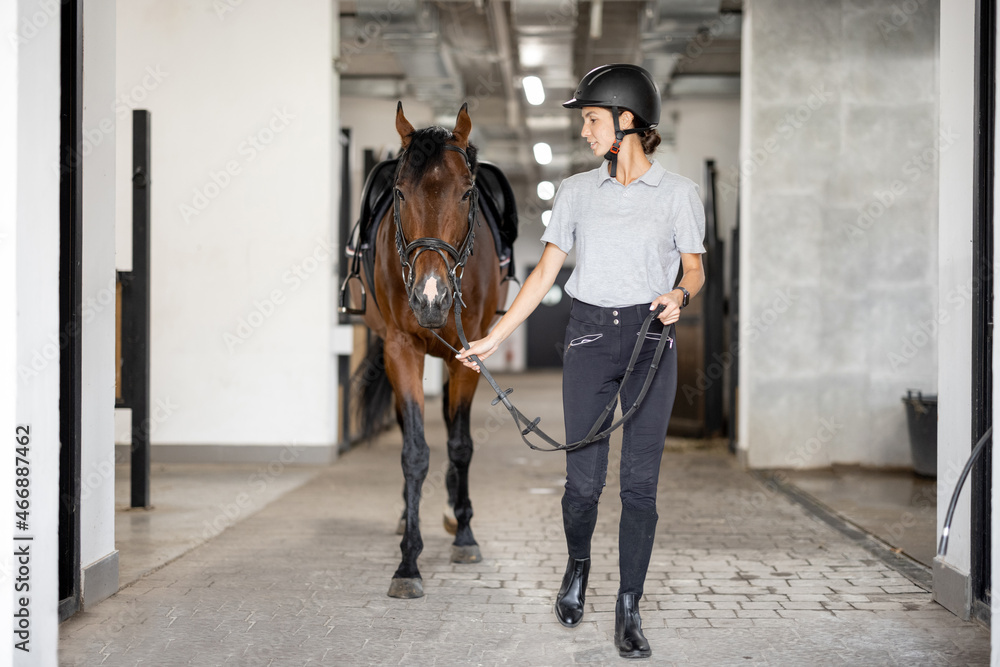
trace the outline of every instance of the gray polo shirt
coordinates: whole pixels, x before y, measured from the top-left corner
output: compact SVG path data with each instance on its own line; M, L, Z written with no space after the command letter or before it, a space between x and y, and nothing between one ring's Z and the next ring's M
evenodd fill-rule
M607 307L647 303L674 288L682 253L702 253L705 226L704 207L694 181L665 170L658 162L653 161L649 170L626 187L609 176L606 162L596 169L569 177L562 182L556 194L549 224L541 239L544 243L552 243L568 254L575 245L577 253L576 265L566 285L566 291L570 296L592 305Z

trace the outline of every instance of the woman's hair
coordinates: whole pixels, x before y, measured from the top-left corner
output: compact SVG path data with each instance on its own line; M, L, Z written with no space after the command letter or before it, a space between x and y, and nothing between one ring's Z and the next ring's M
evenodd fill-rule
M644 154L649 155L655 152L655 151L661 142L661 137L656 129L651 129L637 133L641 145L643 150Z

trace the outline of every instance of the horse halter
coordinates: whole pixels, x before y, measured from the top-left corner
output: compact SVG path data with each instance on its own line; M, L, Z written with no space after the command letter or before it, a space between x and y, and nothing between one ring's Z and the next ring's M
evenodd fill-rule
M456 301L461 301L461 280L465 265L473 250L478 209L478 191L475 185L475 177L469 157L465 150L457 146L445 144L442 148L461 153L472 176L473 185L469 199L468 230L466 237L458 248L437 237L422 237L408 243L403 232L401 220L401 193L397 185L402 167L408 151L404 151L399 160L393 184L393 209L396 228L396 247L400 258L403 278L407 297L411 296L415 279L414 270L415 263L422 253L428 250L436 252L442 259L448 269L448 278Z

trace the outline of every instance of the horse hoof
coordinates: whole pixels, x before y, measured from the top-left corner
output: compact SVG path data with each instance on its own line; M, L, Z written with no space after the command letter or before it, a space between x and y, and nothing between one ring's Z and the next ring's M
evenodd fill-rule
M406 519L400 519L397 526L396 533L398 535L404 535L406 527Z
M407 599L419 598L424 596L421 578L393 578L388 593L388 597Z
M468 564L477 563L482 561L482 557L478 544L460 546L452 545L451 558L451 563L457 563Z
M443 526L446 532L452 536L456 535L458 523L456 518L452 515L446 512L443 517Z

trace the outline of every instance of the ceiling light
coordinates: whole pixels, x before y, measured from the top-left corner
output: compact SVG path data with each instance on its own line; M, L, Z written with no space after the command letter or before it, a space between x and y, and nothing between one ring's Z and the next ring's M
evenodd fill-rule
M524 119L525 123L529 129L542 131L567 129L571 127L572 121L571 115L567 113L562 113L558 115L528 116Z
M539 198L546 201L553 198L555 191L553 183L549 181L541 181L537 187L537 193Z
M541 142L534 144L533 149L534 157L537 163L541 165L546 165L552 162L552 150L548 143Z
M543 226L548 226L552 213L551 209L541 212L541 219Z
M522 85L528 102L533 105L539 105L543 103L545 99L544 87L540 78L536 76L527 76L522 81Z

